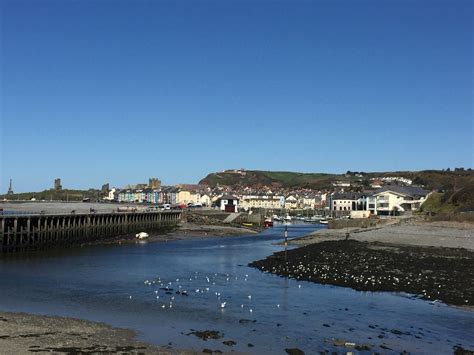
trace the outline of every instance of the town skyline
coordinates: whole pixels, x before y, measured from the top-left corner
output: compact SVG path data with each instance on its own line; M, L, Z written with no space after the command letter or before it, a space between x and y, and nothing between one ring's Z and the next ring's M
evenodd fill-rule
M96 185L83 186L79 187L66 183L63 190L84 190L95 189L99 190L105 186L109 188L124 189L137 188L133 186L143 186L147 185L152 186L152 180L156 180L159 186L171 186L198 185L209 176L222 173L237 172L243 172L247 171L252 172L267 173L282 173L311 175L312 174L321 174L336 177L343 177L349 174L356 175L362 177L366 176L367 178L374 179L374 175L379 174L383 175L392 174L395 176L400 173L405 173L414 174L427 171L446 172L468 172L472 171L472 167L449 167L444 169L409 170L391 171L377 171L347 170L341 173L321 172L285 171L270 171L246 169L242 168L236 169L225 169L213 172L209 172L204 176L196 181L182 181L175 183L168 183L166 179L162 180L162 176L158 177L150 175L149 177L145 178L136 177L134 180L124 182L120 184L105 180ZM63 181L61 177L54 177L47 186L43 186L36 190L20 190L15 187L14 180L10 178L5 189L0 190L0 195L4 195L11 192L16 194L19 193L31 193L52 190L61 190L63 189L62 185ZM207 185L204 182L203 186Z

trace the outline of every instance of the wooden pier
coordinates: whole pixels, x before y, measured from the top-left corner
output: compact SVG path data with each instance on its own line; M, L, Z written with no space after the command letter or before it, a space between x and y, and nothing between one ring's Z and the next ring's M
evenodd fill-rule
M181 211L160 211L158 212L129 212L72 214L40 214L18 215L0 215L0 253L21 252L42 249L46 249L108 239L117 236L135 234L143 231L148 232L157 231L177 225L182 218Z

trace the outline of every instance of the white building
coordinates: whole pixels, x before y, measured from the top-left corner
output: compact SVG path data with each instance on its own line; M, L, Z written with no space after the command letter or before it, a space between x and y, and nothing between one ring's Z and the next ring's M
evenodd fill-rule
M392 215L410 211L415 211L419 209L426 199L428 195L428 191L416 186L409 186L389 185L382 188L378 192L367 198L367 208L372 214L383 215Z
M285 209L297 209L298 207L298 200L295 196L291 195L285 198L285 200L284 205Z
M220 210L227 212L238 212L239 200L236 196L228 195L223 195L220 199Z
M349 211L363 209L361 205L360 207L361 199L360 201L361 196L360 194L349 192L342 193L335 193L331 195L330 200L330 207L329 205L331 211Z
M113 189L109 190L108 195L104 197L104 201L105 200L111 201L118 200L118 193L116 188L111 188Z

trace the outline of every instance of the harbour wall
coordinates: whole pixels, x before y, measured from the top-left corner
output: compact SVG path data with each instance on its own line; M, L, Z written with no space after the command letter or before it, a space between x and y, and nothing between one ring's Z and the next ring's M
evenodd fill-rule
M166 211L148 212L141 212L82 213L78 214L74 213L15 215L0 215L0 253L23 252L27 251L52 248L103 240L117 236L133 234L144 231L148 232L161 230L175 226L181 221L182 215L181 211Z

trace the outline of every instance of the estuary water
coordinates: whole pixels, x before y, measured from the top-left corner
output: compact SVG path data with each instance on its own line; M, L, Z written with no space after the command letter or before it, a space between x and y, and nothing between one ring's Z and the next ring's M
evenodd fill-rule
M298 348L310 355L324 350L344 353L351 350L335 345L334 339L369 345L372 352L399 353L404 350L413 353L452 353L454 345L474 349L474 313L438 303L432 304L405 294L361 292L344 288L285 279L248 267L249 262L263 258L283 248L275 243L283 240L283 226L276 226L257 235L249 236L185 240L167 242L88 247L52 252L0 258L0 310L64 316L103 322L116 326L134 329L138 334L139 339L159 345L169 345L178 348L209 349L225 351L233 350L257 354L285 354L285 348ZM222 339L204 341L191 334L192 330L216 330L224 334ZM301 236L321 227L313 225L296 224L289 227L289 237ZM233 340L237 344L230 346L222 344L226 340Z

